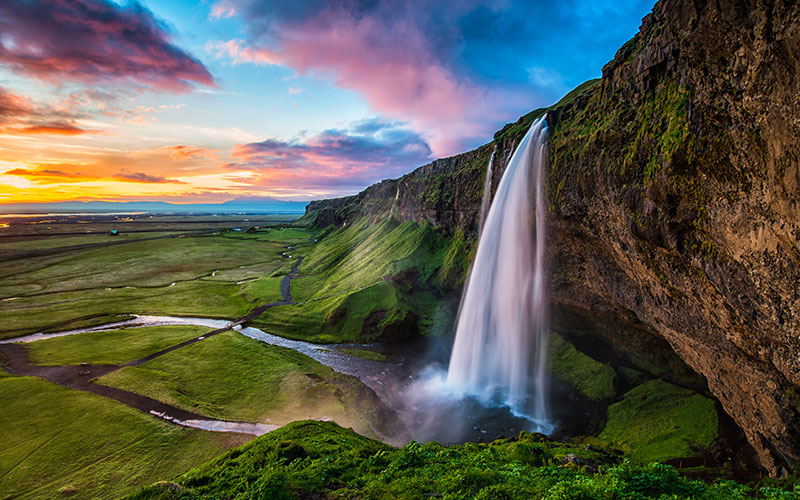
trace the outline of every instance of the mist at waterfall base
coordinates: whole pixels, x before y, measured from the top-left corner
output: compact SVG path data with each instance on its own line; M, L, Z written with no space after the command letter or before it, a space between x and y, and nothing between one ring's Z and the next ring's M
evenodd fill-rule
M555 428L548 418L547 400L548 376L546 362L548 338L545 284L545 218L543 173L546 159L547 124L544 117L534 122L512 156L489 206L491 174L496 155L493 151L488 167L482 207L479 245L466 284L459 309L455 337L447 370L440 364L430 365L419 372L416 380L399 392L410 436L419 441L433 440L451 442L492 440L499 435L510 436L524 430L549 434Z

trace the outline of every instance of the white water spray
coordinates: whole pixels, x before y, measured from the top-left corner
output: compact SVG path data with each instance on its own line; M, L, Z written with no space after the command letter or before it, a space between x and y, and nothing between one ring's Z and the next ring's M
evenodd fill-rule
M514 153L502 177L482 230L476 256L460 307L455 340L447 376L447 385L459 393L474 395L486 403L503 403L543 424L547 421L546 393L548 385L546 366L548 337L546 307L544 251L545 247L545 218L543 174L546 158L547 124L544 117L535 121ZM535 225L530 219L535 213Z

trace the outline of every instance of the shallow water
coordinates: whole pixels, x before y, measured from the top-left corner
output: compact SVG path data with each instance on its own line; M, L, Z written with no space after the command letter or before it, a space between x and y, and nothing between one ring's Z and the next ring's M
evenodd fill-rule
M166 414L150 410L150 414L173 423L186 427L200 429L215 432L227 432L256 435L254 436L260 436L281 427L279 425L256 423L198 419L179 420Z

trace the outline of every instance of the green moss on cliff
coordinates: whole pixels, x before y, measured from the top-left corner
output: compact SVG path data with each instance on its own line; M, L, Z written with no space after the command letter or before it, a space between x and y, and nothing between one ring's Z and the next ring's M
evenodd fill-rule
M442 264L438 272L438 280L444 288L453 289L457 289L465 283L470 264L474 258L474 256L477 246L471 241L467 239L462 231L457 230L451 240L444 257Z
M561 336L551 331L549 351L549 364L552 368L553 373L568 384L578 393L591 400L600 400L613 398L616 394L615 384L616 374L615 370L609 365L598 362L577 350L574 346L563 340Z
M711 448L716 444L718 424L715 402L690 390L681 388L657 379L645 383L626 393L621 401L609 406L607 423L599 438L617 444L630 454L632 459L641 463L658 460L694 456Z
M691 103L691 91L673 79L666 78L654 88L645 92L634 101L622 98L601 85L591 86L574 97L570 105L554 105L550 157L549 193L554 212L575 209L565 204L565 194L570 193L570 204L577 200L590 200L599 181L617 191L628 210L635 236L654 245L681 251L687 249L699 252L702 242L706 207L711 198L708 182L703 181L700 172L715 178L728 176L728 163L723 159L729 149L725 133L709 139L691 132L689 122Z

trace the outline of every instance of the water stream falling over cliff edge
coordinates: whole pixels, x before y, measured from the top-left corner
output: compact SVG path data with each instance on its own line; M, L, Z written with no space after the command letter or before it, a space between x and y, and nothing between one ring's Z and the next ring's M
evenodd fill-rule
M534 122L514 153L502 177L483 226L476 255L461 304L454 343L447 375L447 385L458 393L473 395L488 404L504 404L542 424L547 422L547 396L548 380L546 362L548 340L544 256L546 234L544 179L547 139L547 123L543 117Z
M489 207L491 187L491 183L493 171L493 165L497 147L496 146L491 154L487 168L487 172L485 177L483 194L480 212L479 228L479 232L482 232L485 222Z

